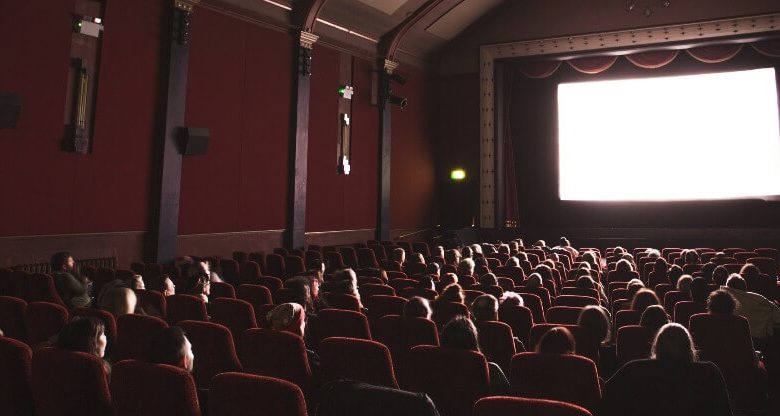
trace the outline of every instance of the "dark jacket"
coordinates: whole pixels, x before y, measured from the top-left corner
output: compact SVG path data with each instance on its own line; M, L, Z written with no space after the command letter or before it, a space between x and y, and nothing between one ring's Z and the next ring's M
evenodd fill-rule
M316 414L318 416L394 416L398 415L411 416L438 416L439 414L431 399L424 393L417 393L349 380L330 382L321 389L321 399Z
M728 393L720 370L712 362L672 363L649 359L631 361L623 366L606 384L604 388L599 416L651 416L694 416L698 415L717 416L732 416Z

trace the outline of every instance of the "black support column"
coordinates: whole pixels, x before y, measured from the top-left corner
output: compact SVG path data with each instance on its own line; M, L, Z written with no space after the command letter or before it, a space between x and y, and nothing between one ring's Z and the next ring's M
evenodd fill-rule
M378 95L380 110L380 115L379 132L380 136L379 155L378 195L376 239L382 241L390 240L390 206L391 184L391 106L389 102L389 76L397 67L399 63L389 60L384 60L380 63L382 68L380 72L379 86L380 92Z

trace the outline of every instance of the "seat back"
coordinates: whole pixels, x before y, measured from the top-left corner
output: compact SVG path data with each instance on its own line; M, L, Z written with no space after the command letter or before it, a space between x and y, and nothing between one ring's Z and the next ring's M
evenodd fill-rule
M230 258L232 259L220 259L219 264L221 273L220 276L224 281L233 285L239 285L241 280L240 275L240 264L237 260Z
M372 296L376 295L395 296L396 294L395 290L391 286L379 283L360 283L358 289L362 299L367 299Z
M405 317L393 315L389 315L379 319L375 324L376 333L375 339L385 345L390 350L397 375L402 384L405 376L405 369L410 351L414 346L425 345L439 346L439 339L437 329L435 323L429 319L414 317Z
M598 343L594 341L592 337L588 331L576 325L563 325L546 323L544 324L534 324L530 331L529 342L527 347L529 351L535 350L542 337L546 332L555 327L560 326L567 328L572 334L575 340L575 350L576 354L590 359L594 361L598 360L599 354L599 348Z
M284 257L285 271L288 277L293 277L302 273L306 270L303 258L298 256L292 255L288 255Z
M444 348L424 345L412 348L409 357L409 367L410 375L406 381L406 389L428 394L442 414L452 416L471 416L474 403L481 398L487 396L489 389L489 379L487 361L481 353L467 350Z
M411 297L418 296L432 301L436 298L438 294L435 290L427 288L417 287L406 287L401 290L400 295L405 298L410 299Z
M282 279L287 277L285 265L284 261L284 257L279 254L273 253L271 254L267 254L265 258L265 275L276 277Z
M351 295L339 293L323 293L322 296L323 296L330 308L352 311L359 312L361 311L360 302L357 297Z
M161 293L151 290L137 290L135 291L138 301L138 305L140 305L146 314L163 319L167 319L167 304L165 296Z
M185 369L163 364L153 364L136 360L125 360L114 365L111 377L111 388L113 415L118 416L135 416L139 415L158 416L180 415L185 416L200 416L200 411L196 387L192 377Z
M211 321L223 325L229 329L232 335L233 340L239 340L244 331L251 328L257 328L257 323L254 308L250 303L243 300L237 299L222 298L216 299L210 302Z
M250 261L244 261L239 264L239 282L242 284L258 284L258 279L262 276L262 272L260 264L258 262L249 260Z
M512 358L516 352L514 339L511 327L503 322L493 321L483 321L476 324L478 331L479 344L482 353L492 361L499 365L505 373L509 371L509 365Z
M66 308L57 304L46 302L32 302L27 305L24 317L26 332L29 345L33 347L42 343L59 333L62 328L66 325L69 319L69 314Z
M674 321L689 328L689 323L690 317L695 314L702 313L706 313L706 306L703 304L696 303L692 301L680 301L675 304L673 316Z
M553 416L592 416L591 412L584 408L576 405L560 401L540 399L535 399L515 397L487 397L481 399L475 404L473 416L484 416L505 415L528 416L538 415Z
M358 262L358 266L361 268L379 268L379 263L378 263L375 251L370 248L360 248L356 250Z
M359 312L337 309L324 309L318 314L316 327L311 326L312 338L312 344L315 350L323 339L330 337L346 337L371 340L371 334L366 316Z
M626 325L617 330L616 345L616 352L618 365L620 366L632 360L649 358L651 347L655 334L651 329L637 325Z
M442 327L452 319L457 316L463 315L464 316L469 316L468 308L463 303L447 302L433 302L431 305L433 310L432 319L438 327Z
M669 316L673 315L674 311L674 307L676 303L685 300L690 300L690 295L686 292L682 292L675 290L673 290L666 293L662 299L663 299L664 308Z
M395 296L375 295L365 299L365 305L367 309L367 317L373 329L374 323L384 316L391 315L402 315L403 309L408 301L404 297Z
M525 294L530 294L538 296L541 302L543 309L546 310L551 307L551 300L550 293L548 289L544 287L539 287L531 288L523 286L513 288L515 292L521 294L521 296Z
M393 369L393 364L389 350L385 345L378 342L366 340L342 337L331 337L324 340L320 343L319 353L321 360L321 381L325 383L344 378L364 382L375 385L398 388L398 384Z
M184 320L188 320L209 321L205 303L201 298L191 295L177 294L168 297L166 300L167 304L167 310L168 322L175 324Z
M761 272L770 276L776 276L778 272L777 260L775 258L767 257L763 257L755 256L747 259L747 263L751 263L758 267Z
M595 289L584 288L572 287L565 287L561 289L561 295L574 295L583 296L595 299L599 299L599 292ZM565 306L585 306L583 305L562 305Z
M161 330L168 327L167 323L159 318L148 316L131 314L120 316L117 320L117 351L120 359L130 359L149 360L152 340Z
M102 359L86 353L61 350L54 348L45 348L36 352L32 359L31 375L33 396L35 403L36 412L37 416L56 415L105 415L109 413L111 404L111 396L109 392L107 376Z
M313 384L313 378L305 346L302 338L292 333L267 329L248 329L241 337L241 361L245 372L253 374L279 378L294 383L305 392L309 391Z
M628 325L637 325L640 323L641 315L638 311L632 310L620 310L615 313L615 330L618 330L622 327Z
M579 315L583 308L582 307L564 306L554 306L546 311L546 318L548 323L572 325L576 325Z
M277 378L231 372L227 372L214 377L209 394L209 414L217 416L239 416L247 414L249 409L258 410L262 409L263 414L279 416L307 416L307 410L305 400L301 389L293 383Z
M6 337L13 338L23 342L27 341L25 322L24 318L27 307L27 302L19 298L8 296L0 296L0 325Z
M523 397L556 400L574 404L590 410L594 411L601 398L601 394L596 364L588 358L575 355L547 354L533 353L519 353L512 359L510 375L512 389L514 394Z
M214 299L225 298L235 298L236 296L235 290L233 285L229 283L223 282L210 282L210 294L209 296L210 300Z
M34 414L34 409L31 385L31 370L32 350L25 344L18 340L6 337L0 337L0 414L9 415L30 416Z
M534 323L533 315L530 309L524 306L509 306L504 304L499 307L499 320L507 324L511 327L513 335L519 339L528 348L530 348L529 339L530 330Z
M53 279L50 275L41 273L34 273L27 279L27 298L28 302L39 301L48 302L66 306L60 297L56 290Z
M194 364L193 374L197 388L209 389L212 378L216 375L224 372L241 371L242 367L237 355L233 339L228 329L224 326L216 323L195 321L181 321L178 325L185 330L187 337L191 343L196 360Z
M259 325L260 319L260 311L264 305L272 305L273 303L272 295L269 289L265 286L253 284L243 284L238 286L237 291L237 298L245 301L251 304L255 312L256 321Z

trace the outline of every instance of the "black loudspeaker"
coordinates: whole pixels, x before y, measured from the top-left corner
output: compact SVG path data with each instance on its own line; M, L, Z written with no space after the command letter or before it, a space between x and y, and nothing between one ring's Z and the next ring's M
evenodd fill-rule
M0 93L0 129L15 129L19 118L21 110L21 99L18 95L10 93Z
M180 138L182 153L184 155L204 155L207 151L209 140L209 129L205 128L184 127L180 129Z

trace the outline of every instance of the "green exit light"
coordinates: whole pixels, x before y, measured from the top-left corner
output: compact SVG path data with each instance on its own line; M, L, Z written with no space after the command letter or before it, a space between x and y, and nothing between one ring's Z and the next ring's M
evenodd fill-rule
M457 169L453 169L450 174L450 178L455 181L460 181L465 179L466 175L466 174L465 170L458 168Z

